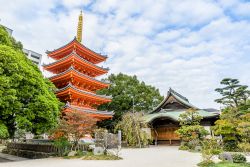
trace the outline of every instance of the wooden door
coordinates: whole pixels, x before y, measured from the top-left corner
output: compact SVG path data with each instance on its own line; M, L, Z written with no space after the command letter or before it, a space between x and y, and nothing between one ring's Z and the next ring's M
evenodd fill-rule
M156 129L155 127L156 133L154 136L155 139L160 140L180 140L179 136L174 132L179 128L177 127L157 127Z

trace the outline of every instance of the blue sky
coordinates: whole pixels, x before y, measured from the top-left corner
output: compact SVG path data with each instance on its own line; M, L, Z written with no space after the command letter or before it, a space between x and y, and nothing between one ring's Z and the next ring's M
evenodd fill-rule
M83 44L95 51L109 56L109 59L101 65L111 68L110 73L117 73L121 72L131 75L137 75L139 79L160 89L161 94L165 96L169 87L171 87L188 98L195 105L202 108L214 107L217 108L221 107L213 101L220 96L213 90L221 85L218 84L222 78L227 77L238 78L242 84L250 85L249 69L250 67L250 2L237 0L217 0L213 1L205 0L146 0L142 1L128 0L121 1L115 0L97 0L93 1L87 0L45 0L41 1L27 0L18 0L6 1L0 0L0 14L1 23L14 30L13 35L24 44L24 47L38 52L43 54L43 63L48 63L53 60L47 58L45 51L55 49L69 42L76 34L77 21L80 10L84 11L83 36Z

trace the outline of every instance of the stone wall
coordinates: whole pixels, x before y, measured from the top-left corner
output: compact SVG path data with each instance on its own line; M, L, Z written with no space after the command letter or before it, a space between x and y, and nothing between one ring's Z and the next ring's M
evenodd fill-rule
M46 158L52 156L56 154L57 150L54 146L54 145L50 143L48 144L27 143L26 143L8 143L7 146L8 147L1 152L5 153L22 157L34 159L41 158Z

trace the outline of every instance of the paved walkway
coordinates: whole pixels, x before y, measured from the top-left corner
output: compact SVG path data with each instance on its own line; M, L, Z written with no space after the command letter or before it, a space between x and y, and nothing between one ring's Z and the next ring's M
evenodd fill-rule
M124 149L121 151L121 155L123 158L123 160L109 161L111 160L101 161L102 160L96 161L90 160L72 159L50 158L44 159L30 160L14 162L10 162L0 163L0 167L84 167L82 166L89 167L195 167L197 163L201 161L201 157L199 153L192 153L185 151L179 151L177 147L172 147L162 146L160 147L155 147L139 149Z

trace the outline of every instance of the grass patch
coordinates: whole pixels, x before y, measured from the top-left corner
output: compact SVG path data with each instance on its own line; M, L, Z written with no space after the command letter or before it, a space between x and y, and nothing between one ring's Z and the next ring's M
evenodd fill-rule
M250 167L250 163L236 163L224 162L220 162L212 165L206 166L209 167Z
M81 155L71 156L65 156L62 158L67 159L79 159L81 158L83 160L120 160L123 158L119 157L118 157L114 155L95 155L91 152L89 152L85 155Z
M118 157L114 155L94 155L93 153L89 153L89 154L82 156L82 160L120 160L123 158L119 157Z
M82 157L83 156L77 155L75 156L63 156L64 159L78 159Z

